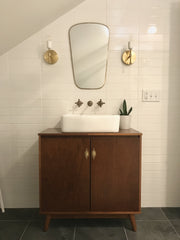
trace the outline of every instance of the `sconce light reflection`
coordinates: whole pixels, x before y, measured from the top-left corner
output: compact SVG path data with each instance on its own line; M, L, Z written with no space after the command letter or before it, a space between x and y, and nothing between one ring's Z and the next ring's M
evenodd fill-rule
M157 27L154 25L150 26L149 25L148 32L150 34L155 34L157 31Z

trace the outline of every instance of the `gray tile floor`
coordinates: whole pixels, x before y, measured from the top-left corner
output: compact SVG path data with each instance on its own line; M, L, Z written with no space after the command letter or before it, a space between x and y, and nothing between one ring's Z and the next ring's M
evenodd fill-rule
M180 239L180 208L142 208L142 214L136 216L137 227L137 231L136 233L131 230L131 226L129 220L115 219L95 219L67 220L52 220L48 232L43 232L42 227L44 220L38 213L38 209L7 209L4 214L0 213L0 240L176 240Z

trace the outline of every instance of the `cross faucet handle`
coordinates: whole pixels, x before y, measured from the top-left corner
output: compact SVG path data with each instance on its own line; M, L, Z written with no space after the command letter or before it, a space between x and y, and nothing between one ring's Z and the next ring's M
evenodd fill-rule
M83 104L83 103L79 98L77 102L74 103L79 107Z
M103 103L104 104L106 103L101 100L103 99L100 99L97 103L98 106L101 107L102 107Z

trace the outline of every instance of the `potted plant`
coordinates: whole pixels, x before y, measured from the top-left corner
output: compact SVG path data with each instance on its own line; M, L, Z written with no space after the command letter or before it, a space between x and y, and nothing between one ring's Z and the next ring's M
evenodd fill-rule
M119 109L121 117L120 120L120 129L128 129L130 128L131 118L130 114L132 110L132 106L128 111L127 108L127 104L125 98L122 105L123 106Z

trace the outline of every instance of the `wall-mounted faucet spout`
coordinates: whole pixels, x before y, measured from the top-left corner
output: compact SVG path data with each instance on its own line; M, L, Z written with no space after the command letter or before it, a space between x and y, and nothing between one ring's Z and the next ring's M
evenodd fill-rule
M93 102L92 101L88 101L87 104L90 108L93 104Z

